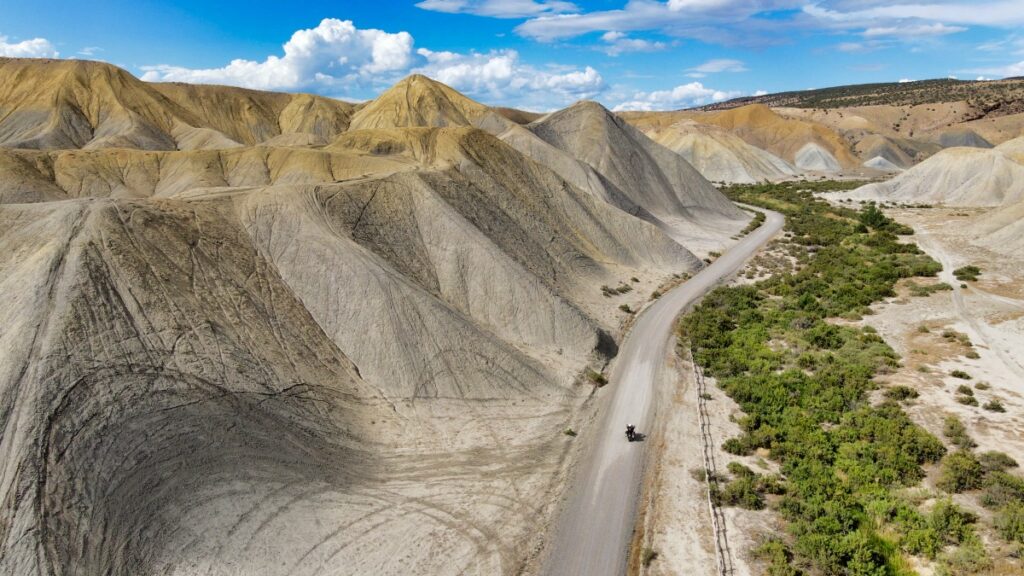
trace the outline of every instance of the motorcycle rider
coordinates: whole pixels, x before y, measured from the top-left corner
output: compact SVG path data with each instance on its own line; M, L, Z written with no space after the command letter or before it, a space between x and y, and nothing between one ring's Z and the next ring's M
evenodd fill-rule
M626 436L628 441L632 442L634 439L636 434L635 431L635 425L629 424L626 428Z

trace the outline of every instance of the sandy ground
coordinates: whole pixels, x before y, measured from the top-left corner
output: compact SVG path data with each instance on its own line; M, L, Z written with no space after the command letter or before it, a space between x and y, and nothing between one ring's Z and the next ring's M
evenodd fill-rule
M694 372L685 352L678 349L672 360L674 382L664 387L665 416L656 436L657 467L652 470L649 488L652 492L647 509L645 547L657 552L657 557L639 573L651 576L687 575L712 576L718 573L711 519L707 501L707 484L695 478L694 471L703 469L702 450ZM780 525L772 512L724 508L726 531L735 576L761 574L752 552L764 535L778 530ZM731 418L741 414L739 407L716 386L713 379L707 379L707 392L711 397L707 404L715 450L715 460L719 474L725 474L728 461L738 461L761 473L775 472L775 465L757 456L741 457L730 455L721 450L721 442L740 433L739 427Z

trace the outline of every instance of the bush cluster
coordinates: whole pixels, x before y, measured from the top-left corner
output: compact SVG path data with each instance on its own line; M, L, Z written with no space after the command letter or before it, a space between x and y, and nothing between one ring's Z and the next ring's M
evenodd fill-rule
M742 408L741 435L727 440L722 447L733 454L747 454L763 448L780 466L778 510L786 520L790 537L761 547L772 573L885 574L904 574L902 553L934 556L951 545L967 549L975 545L971 517L950 503L927 514L896 496L899 488L915 485L924 478L923 465L940 461L946 452L942 442L912 422L896 401L913 397L907 390L894 388L882 404L871 406L867 393L877 387L873 376L898 365L898 356L874 331L832 324L830 318L862 313L872 304L892 295L899 279L935 276L942 268L913 244L902 243L896 235L905 231L874 207L862 211L830 206L814 197L807 182L730 187L726 191L733 199L785 213L789 252L797 258L796 270L785 270L755 284L716 289L680 325L680 335L692 346L696 360ZM764 503L764 492L757 489L758 478L736 473L717 497L755 508Z

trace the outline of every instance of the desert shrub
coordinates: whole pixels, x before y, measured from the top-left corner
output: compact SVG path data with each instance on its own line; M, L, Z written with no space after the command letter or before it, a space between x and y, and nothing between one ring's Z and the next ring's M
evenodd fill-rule
M978 573L991 567L992 563L978 538L972 538L960 546L951 550L942 556L935 572L936 576L958 576Z
M974 396L961 395L956 398L957 402L964 405L973 406L978 406L979 404L978 400Z
M901 401L918 398L919 393L914 389L904 385L897 385L886 389L884 393L885 397L891 400L897 401Z
M634 312L628 304L621 304L618 308L619 308L619 310L628 314L632 314Z
M950 374L954 377L959 379L968 380L972 379L971 375L961 370L953 370Z
M1024 502L1013 502L1003 507L996 515L994 521L994 525L1001 537L1010 542L1024 543Z
M984 490L980 500L981 504L985 507L995 509L1013 502L1024 502L1024 479L1001 471L994 471L987 474L984 483Z
M953 272L955 277L962 282L971 281L977 281L981 273L981 269L973 265L969 265L957 269Z
M753 510L759 510L765 508L765 501L762 494L758 490L757 478L753 476L743 476L732 480L711 495L720 506L733 506Z
M950 493L958 493L982 487L984 476L984 468L974 455L966 451L957 451L945 456L942 461L940 475L936 485L941 489Z
M989 411L1002 413L1006 411L1005 407L1001 401L997 399L993 399L983 405L984 409Z
M1011 468L1018 468L1018 463L1011 457L1003 452L995 451L987 451L976 456L982 465L986 473L995 472L1001 472Z
M602 373L595 371L589 368L586 373L587 379L594 384L600 386L605 386L608 382L607 378Z
M801 572L797 568L792 565L792 555L789 551L784 543L775 539L771 539L761 544L754 552L755 557L759 558L767 565L766 570L767 576L800 576Z
M974 390L969 387L965 385L959 385L957 389L957 393L968 396L974 396Z
M963 424L956 416L951 415L944 418L943 435L956 447L966 450L976 447L976 443L969 435L966 428Z
M910 282L908 286L911 296L918 297L927 297L942 291L949 291L953 289L948 283L943 282L927 285L920 285L916 283Z
M737 477L755 477L756 474L753 470L739 462L733 461L728 463L727 468L730 474L732 474Z

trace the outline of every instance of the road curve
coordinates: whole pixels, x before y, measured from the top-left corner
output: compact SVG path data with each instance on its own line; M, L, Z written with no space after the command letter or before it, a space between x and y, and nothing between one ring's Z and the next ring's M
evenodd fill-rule
M781 229L785 218L779 213L758 209L767 213L765 222L719 258L682 285L668 292L640 314L620 349L611 374L610 385L613 396L593 430L583 430L582 434L597 434L567 492L567 500L554 524L554 534L543 556L542 573L551 576L620 576L625 573L628 551L636 518L645 452L645 443L627 443L624 432L627 423L635 424L640 432L650 430L654 419L654 387L663 369L676 318L691 304L740 269L747 259L766 243Z

